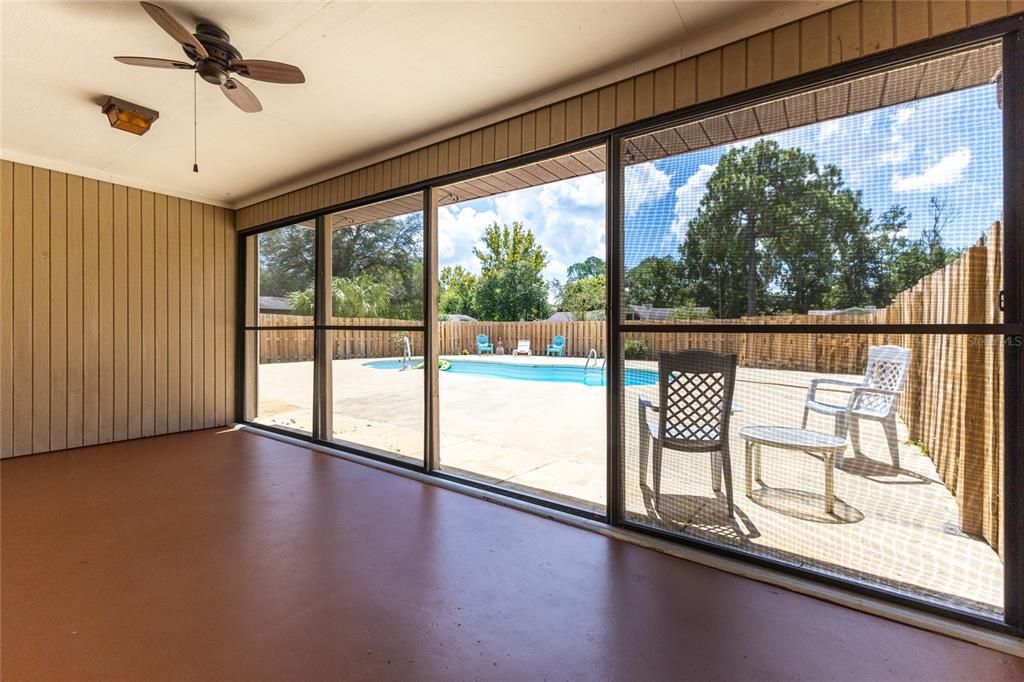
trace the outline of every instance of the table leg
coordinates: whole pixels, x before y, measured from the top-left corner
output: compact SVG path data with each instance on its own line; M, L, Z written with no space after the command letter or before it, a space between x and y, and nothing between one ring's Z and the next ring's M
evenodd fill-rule
M759 443L754 446L755 458L754 456L755 466L755 479L758 483L763 485L762 470L763 445Z
M752 453L753 443L748 440L745 444L745 490L747 497L752 497Z
M833 465L834 455L833 451L824 453L825 473L825 510L826 514L832 514L834 509L834 467Z

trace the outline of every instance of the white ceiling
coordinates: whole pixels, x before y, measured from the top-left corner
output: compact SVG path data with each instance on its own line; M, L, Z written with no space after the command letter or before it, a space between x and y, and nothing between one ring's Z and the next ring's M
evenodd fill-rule
M0 95L0 153L5 158L233 206L336 173L386 155L525 110L543 97L566 96L811 13L837 2L594 1L584 2L350 2L319 0L264 2L160 2L190 29L200 16L223 27L243 56L291 62L305 71L306 85L248 84L263 102L264 112L246 115L229 103L214 86L199 81L199 175L192 174L192 75L185 72L132 67L113 62L114 54L182 59L181 49L133 2L0 1ZM159 110L161 116L147 135L138 137L109 128L98 104L108 94Z

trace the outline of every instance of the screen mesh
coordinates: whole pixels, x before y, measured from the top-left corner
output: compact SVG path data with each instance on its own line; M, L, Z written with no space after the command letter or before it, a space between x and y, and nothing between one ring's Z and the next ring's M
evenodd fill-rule
M779 323L980 323L1001 321L999 302L1002 272L991 252L1002 249L1002 147L1001 54L998 46L985 46L627 139L623 144L624 287L622 317L627 323L654 320L734 320L773 317ZM955 281L948 289L970 292L971 296L949 296L934 274L967 253L964 264L941 275Z
M622 435L625 518L637 524L971 610L998 614L1003 605L1002 433L1002 336L947 333L950 324L1001 324L999 301L1003 285L1001 52L998 45L986 45L628 138L622 148L622 340L625 362ZM848 334L846 325L936 325L934 334ZM688 333L686 327L709 323L736 327L731 333ZM794 333L756 333L765 324L788 326ZM811 324L835 330L828 333L799 332Z
M625 354L623 451L626 519L671 533L729 545L750 553L981 611L1002 610L1001 523L999 509L1002 457L1002 336L796 334L778 335L741 334L630 333L623 336ZM735 363L735 378L703 356L708 352L715 362ZM660 476L654 452L661 448ZM677 368L690 361L689 371Z

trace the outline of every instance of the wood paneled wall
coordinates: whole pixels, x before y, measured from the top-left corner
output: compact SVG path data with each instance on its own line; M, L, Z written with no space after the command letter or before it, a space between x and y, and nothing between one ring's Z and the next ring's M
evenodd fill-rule
M244 229L353 200L398 187L491 163L610 129L614 127L827 67L1024 11L1024 0L858 0L661 68L579 95L450 139L237 210L237 227Z
M28 454L226 424L233 419L235 231L233 210L2 160L0 164L0 457Z

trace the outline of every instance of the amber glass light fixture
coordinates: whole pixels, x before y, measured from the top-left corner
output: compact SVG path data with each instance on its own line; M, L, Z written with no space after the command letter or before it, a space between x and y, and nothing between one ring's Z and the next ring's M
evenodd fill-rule
M138 135L145 134L159 115L157 111L113 97L108 97L103 106L103 111L107 116L111 127Z

